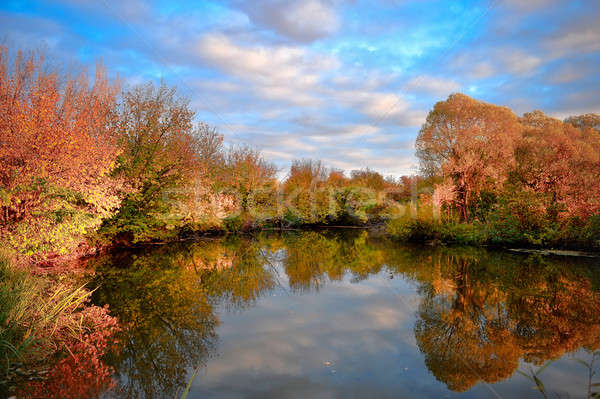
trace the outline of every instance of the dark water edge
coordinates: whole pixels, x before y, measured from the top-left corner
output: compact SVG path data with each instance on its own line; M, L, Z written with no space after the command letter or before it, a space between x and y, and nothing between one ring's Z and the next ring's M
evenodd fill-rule
M114 371L116 386L104 393L105 397L178 397L195 369L199 370L187 398L298 397L543 397L530 378L541 366L553 361L538 377L550 395L587 396L588 372L575 358L589 362L600 345L600 261L592 258L550 257L471 247L440 247L400 244L361 230L265 232L246 237L230 236L111 253L86 260L86 267L93 271L94 304L107 305L123 327L105 361Z

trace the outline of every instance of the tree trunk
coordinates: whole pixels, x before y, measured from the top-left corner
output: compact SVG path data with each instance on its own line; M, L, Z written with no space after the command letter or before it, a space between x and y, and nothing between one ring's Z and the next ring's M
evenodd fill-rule
M465 189L464 210L464 221L468 223L469 221L469 205L470 195L470 191L468 187L466 187Z

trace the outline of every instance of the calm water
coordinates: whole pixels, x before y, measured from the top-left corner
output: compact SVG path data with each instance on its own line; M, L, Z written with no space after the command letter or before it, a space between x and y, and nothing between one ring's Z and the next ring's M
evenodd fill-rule
M105 361L114 368L118 387L106 396L137 397L176 397L182 393L194 369L198 370L187 398L281 398L490 397L494 398L543 397L530 377L551 359L556 359L538 375L549 396L586 397L588 386L588 369L575 359L589 362L600 345L600 265L597 259L549 258L470 248L424 247L407 246L368 236L364 231L304 232L248 238L226 238L102 257L90 261L98 287L93 300L98 304L108 304L123 326L119 345Z

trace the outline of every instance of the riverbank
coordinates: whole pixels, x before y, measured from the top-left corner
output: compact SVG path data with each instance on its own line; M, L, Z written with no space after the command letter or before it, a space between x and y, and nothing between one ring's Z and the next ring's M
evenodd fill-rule
M522 248L540 250L573 250L593 252L600 252L600 215L591 216L585 222L578 218L566 218L562 222L541 219L534 223L517 217L517 210L513 210L511 214L507 215L507 210L502 209L488 213L484 219L466 223L455 217L445 217L440 214L440 210L429 204L417 209L413 212L390 220L386 223L385 232L390 238L399 241L425 242L455 245L486 246L497 247L506 249L515 248Z
M444 221L434 218L430 208L420 209L410 216L409 205L397 205L399 216L388 219L367 216L351 224L340 224L307 223L296 223L271 221L263 224L259 221L246 218L244 223L234 223L222 221L220 225L229 227L213 228L206 230L194 230L187 226L172 232L170 236L163 240L157 238L147 241L132 242L124 239L111 242L99 241L95 238L80 242L75 251L65 254L52 253L37 257L22 257L22 263L28 263L34 272L40 274L67 271L81 259L113 251L173 244L173 243L221 237L228 235L250 235L265 231L304 231L334 229L364 229L383 237L399 242L425 243L429 245L459 245L491 247L505 249L519 248L540 253L557 253L562 251L566 254L578 252L585 253L600 253L600 225L598 217L591 218L587 224L577 230L567 224L553 232L542 229L525 231L519 230L520 226L510 226L491 223L461 223L457 221Z

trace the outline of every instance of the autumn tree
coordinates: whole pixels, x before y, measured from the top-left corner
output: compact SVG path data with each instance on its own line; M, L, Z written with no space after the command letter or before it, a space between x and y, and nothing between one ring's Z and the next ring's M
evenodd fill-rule
M321 161L309 159L303 159L299 160L293 160L289 173L284 183L284 191L290 191L297 188L306 189L320 185L328 179L329 171Z
M236 189L245 198L254 188L258 188L267 183L272 183L275 178L277 170L275 166L265 160L260 152L246 145L237 145L229 148L225 155L225 171L223 183Z
M162 84L158 88L151 84L136 87L124 93L119 116L119 132L121 145L123 149L116 172L124 176L133 189L142 189L151 182L155 185L174 184L185 179L189 179L195 170L199 157L195 150L197 144L193 133L193 121L194 113L189 107L187 101L177 97L175 89Z
M600 133L600 115L592 113L585 114L576 116L570 116L563 121L572 125L578 128L590 128L594 129Z
M38 182L45 182L81 193L84 199L102 206L111 207L102 201L103 181L111 169L118 153L114 126L117 86L109 82L102 66L96 65L95 78L91 83L86 70L76 75L65 75L48 67L43 56L34 54L26 55L21 52L17 54L13 65L9 65L9 56L7 47L0 47L0 183L7 198L3 205L3 222L18 221L30 215L43 199Z
M422 172L427 176L439 175L452 181L456 195L456 202L460 208L463 220L470 220L469 209L474 203L482 190L492 187L505 181L509 171L514 162L513 151L516 140L521 132L518 119L510 109L482 102L461 94L453 94L446 100L437 103L429 114L419 133L416 143L417 155L420 160Z
M340 188L346 185L348 181L348 180L345 175L343 170L332 169L331 171L330 169L329 175L326 182L327 185L333 187Z
M225 165L217 185L220 191L230 192L236 199L238 210L243 213L252 212L257 218L272 218L277 216L277 183L276 178L277 168L271 163L266 161L260 152L247 145L233 145L225 153Z
M368 168L360 170L353 170L351 173L351 182L360 186L380 191L383 190L390 185L380 173L376 171L375 171Z
M216 128L204 123L199 123L196 127L194 134L196 138L196 150L198 153L200 164L196 172L198 177L210 182L212 184L222 170L225 162L225 154L223 146L224 137Z
M578 129L571 123L564 123L559 120L547 116L540 111L527 113L521 118L524 133L515 150L517 163L514 175L526 188L548 196L548 206L556 208L557 204L561 208L552 210L554 218L560 217L559 212L565 212L571 216L578 216L584 219L600 210L600 189L597 183L600 172L600 135L590 127L584 126Z
M120 182L109 175L120 152L116 135L116 113L118 85L110 82L102 65L96 65L94 78L90 79L86 70L66 73L47 64L44 57L37 53L25 54L19 51L13 58L6 47L0 47L0 227L3 231L3 243L23 254L41 256L45 254L71 252L82 240L82 235L98 226L102 217L110 215L119 204L118 188Z
M286 200L286 213L297 223L313 224L326 222L330 219L335 219L340 211L335 197L338 187L337 185L328 185L328 182L342 183L343 175L331 175L330 171L320 160L302 159L293 161L288 175L283 184L283 190Z
M183 217L178 206L187 201L194 201L194 185L198 179L202 181L214 178L218 172L213 165L220 162L222 137L213 129L203 124L194 125L194 114L186 100L178 96L175 89L162 84L158 87L150 84L135 87L123 94L118 116L118 132L120 146L122 150L113 174L125 180L128 189L118 215L105 223L101 233L110 236L119 235L126 241L144 241L158 238L164 233L168 235L175 233L175 227L182 222Z

